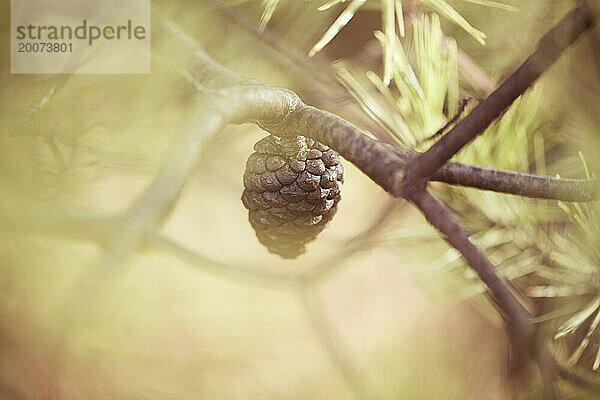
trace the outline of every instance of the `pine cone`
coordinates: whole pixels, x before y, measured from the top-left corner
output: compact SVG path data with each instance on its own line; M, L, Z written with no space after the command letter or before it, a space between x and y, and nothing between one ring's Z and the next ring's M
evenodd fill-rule
M336 152L323 144L306 137L282 138L270 135L257 142L254 147L255 152L250 155L247 161L244 177L245 189L242 196L242 202L249 211L249 220L260 242L272 252L284 258L295 258L305 251L305 244L315 239L336 213L343 181L343 168Z

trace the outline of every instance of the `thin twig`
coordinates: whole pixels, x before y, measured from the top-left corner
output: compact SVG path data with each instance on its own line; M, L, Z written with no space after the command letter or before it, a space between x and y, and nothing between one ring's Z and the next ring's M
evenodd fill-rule
M462 115L467 105L473 98L466 97L466 98L461 99L458 110L452 118L442 127L432 135L420 141L419 144L420 144L436 139L444 134L451 126L457 122Z
M583 179L574 179L556 178L476 166L453 162L449 162L433 174L431 180L456 185L481 189L533 198L552 199L570 202L579 202L600 200L600 181L596 179L587 180Z
M231 279L271 284L280 284L287 287L301 285L303 284L303 274L284 270L272 271L260 267L246 266L241 266L230 263L226 263L215 260L191 250L168 238L160 233L156 232L147 240L150 247L163 252L176 258L190 265L201 268L206 272L223 276Z

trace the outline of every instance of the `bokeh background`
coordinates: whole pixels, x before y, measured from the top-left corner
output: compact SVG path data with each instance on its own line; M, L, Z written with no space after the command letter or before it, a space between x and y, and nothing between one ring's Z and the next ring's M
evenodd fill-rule
M229 126L208 144L175 207L161 230L165 237L203 257L192 258L148 244L119 264L103 263L104 249L86 238L63 234L64 226L54 221L56 211L108 216L125 212L160 170L162 154L198 107L198 91L169 64L185 65L190 56L162 41L153 44L151 75L10 75L9 70L9 1L1 4L0 156L0 399L495 399L536 397L535 377L524 361L511 354L499 317L471 272L414 209L402 201L394 200L348 162L340 211L304 255L290 262L268 253L255 237L240 200L245 160L264 133L254 125ZM380 139L396 142L380 125L395 126L402 115L417 142L441 127L460 97L482 98L533 50L538 39L577 2L503 1L517 10L489 7L464 1L449 2L469 23L488 35L485 47L458 25L443 17L419 1L403 1L406 37L399 39L417 72L429 65L449 74L417 73L423 87L430 85L430 96L407 107L389 101L366 77L367 70L383 76L382 48L372 32L382 29L380 2L370 0L315 58L306 55L345 7L341 4L319 12L320 1L281 0L263 32L257 32L267 1L153 1L153 15L173 22L218 61L239 74L296 91L308 103L338 114ZM580 223L572 206L435 186L435 190L461 215L478 242L516 287L542 321L550 337L570 316L586 310L600 290L597 286L566 279L557 285L547 255L573 269L571 277L599 272L597 205L585 206ZM597 29L573 47L525 98L459 159L482 165L577 178L598 170L600 37ZM324 275L308 288L268 277L306 271L316 267ZM581 338L555 344L558 352L568 358L584 337L591 322L586 319L573 329ZM418 52L414 32L420 29L429 45L441 49L428 56ZM569 296L535 296L560 287L570 289ZM573 362L591 370L593 356L585 354ZM364 111L381 103L379 122ZM588 351L599 349L594 330ZM566 385L569 396L586 395ZM443 32L442 46L431 32ZM393 97L403 98L392 86Z

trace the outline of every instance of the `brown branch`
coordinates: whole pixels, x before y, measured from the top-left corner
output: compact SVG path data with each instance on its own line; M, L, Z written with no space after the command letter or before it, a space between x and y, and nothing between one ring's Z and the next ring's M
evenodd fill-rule
M582 33L592 28L595 22L591 9L588 5L584 4L571 12L551 30L542 37L535 52L486 99L477 106L446 135L407 167L406 175L414 179L428 178L468 143L478 136L539 78Z
M455 221L453 216L444 206L425 190L426 184L432 175L468 143L484 131L487 126L503 112L538 79L540 75L556 61L565 49L577 39L581 33L592 27L594 23L591 10L584 4L573 11L543 37L536 51L495 91L447 134L423 154L408 162L404 171L403 196L416 205L432 225L443 234L446 241L458 250L486 286L499 308L512 338L513 346L527 350L536 361L540 371L545 399L556 399L560 396L556 385L557 367L552 356L539 340L535 340L533 327L529 313L517 299L508 286L498 275L495 268L483 253L470 241L468 233ZM504 183L511 174L487 171L480 168L471 170L463 176L469 180L483 173L504 192L515 188ZM538 189L542 192L548 192L553 182L549 179L542 181L530 176L522 175L516 179L512 179L513 183L522 182L534 192ZM451 173L452 167L458 173L462 167L455 164L445 171Z
M419 153L400 149L394 146L374 140L360 132L356 127L334 115L303 103L290 92L279 94L280 106L288 115L288 121L262 121L261 126L266 130L277 135L307 135L334 148L392 195L396 197L402 197L403 173L410 162L419 159ZM457 185L528 197L582 202L600 199L600 181L556 178L533 175L450 162L446 164L432 176L432 180ZM257 102L256 108L267 108L262 103L265 98L253 96L253 101ZM273 92L283 89L269 88ZM278 115L285 114L281 110Z
M558 372L554 358L544 345L536 340L530 314L511 291L508 284L498 275L495 268L487 258L471 241L468 233L455 220L454 216L444 205L424 189L405 191L405 197L419 208L429 223L444 235L444 239L455 248L460 251L470 267L474 270L485 285L498 307L511 337L511 342L517 353L528 353L537 363L540 373L544 394L544 399L559 399L559 393L556 384L556 377Z
M467 105L473 98L468 97L464 97L466 98L461 99L458 109L454 116L451 117L445 124L432 135L418 142L419 145L438 138L448 131L448 129L458 121L464 112Z
M556 385L558 369L553 357L539 340L535 340L533 327L529 313L517 299L508 286L498 275L495 268L483 253L470 241L468 233L455 221L453 216L444 206L425 190L427 180L455 154L478 135L536 81L542 73L554 63L566 48L576 40L580 34L593 26L594 22L591 10L585 4L573 11L543 37L537 49L505 82L446 135L426 152L408 163L404 171L404 181L403 196L417 206L432 225L443 234L446 241L461 252L468 264L478 275L487 288L498 306L512 337L513 346L526 349L537 362L540 372L545 399L557 399L560 395ZM470 171L465 177L474 178L473 171L487 174L491 181L506 189L502 178L507 178L507 174L491 173L482 169ZM547 179L541 186L539 180L523 175L518 179L529 183L528 188L537 188L547 191L552 182Z
M469 265L477 274L488 289L490 294L499 306L502 315L510 331L518 338L529 338L532 334L532 327L529 321L529 314L508 288L507 284L499 277L493 265L471 241L468 234L456 221L448 209L428 192L424 190L406 192L406 198L417 206L425 216L428 222L444 235L444 239L451 245L459 250Z
M590 180L555 178L495 169L452 162L448 162L432 175L431 180L457 185L534 198L551 199L573 202L580 202L600 200L600 180L594 179Z

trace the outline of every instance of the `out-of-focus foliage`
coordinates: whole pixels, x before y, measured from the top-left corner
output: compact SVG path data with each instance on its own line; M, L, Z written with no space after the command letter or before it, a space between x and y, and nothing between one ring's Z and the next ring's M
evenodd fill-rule
M309 56L313 56L323 49L348 23L361 8L379 10L381 13L383 33L377 36L382 43L384 54L383 62L384 70L383 82L387 86L398 69L396 64L398 57L402 58L398 51L402 51L396 31L397 27L401 37L405 37L404 14L402 0L381 0L377 1L371 0L350 0L345 8L309 52ZM486 34L475 28L445 0L419 0L425 5L455 24L477 40L480 44L485 45ZM260 22L260 28L262 31L271 18L280 0L262 0L264 9ZM503 3L485 0L463 0L463 1L480 5L510 11L517 11L515 7ZM345 0L331 0L326 2L317 9L320 11L325 11L347 1Z
M96 234L93 221L123 216L159 171L164 150L179 140L198 103L198 90L180 70L189 65L190 49L160 41L160 34L154 34L151 75L10 75L5 64L0 77L0 178L3 182L0 200L0 398L123 399L323 398L361 398L355 382L365 381L366 393L383 398L468 398L470 387L482 387L497 357L488 344L482 345L480 359L461 357L436 338L444 317L399 267L397 255L369 244L356 253L343 254L346 244L368 227L388 202L387 195L349 164L345 176L353 183L344 189L344 199L336 220L300 260L285 262L270 256L255 239L240 200L245 159L263 132L254 126L229 127L214 139L198 164L172 214L161 229L164 235L202 255L252 271L255 266L275 272L304 270L342 252L333 266L343 269L333 285L325 284L317 292L325 319L331 319L332 331L321 331L323 321L312 322L295 289L239 280L235 273L209 274L219 268L209 259L191 266L151 246L136 249L119 264L105 263L106 249L88 240ZM236 23L213 2L156 2L152 16L170 19L215 58L237 72L275 85L293 87L304 84L279 65L281 55ZM337 342L358 375L348 380L321 337L337 334ZM456 320L448 322L457 325L452 334L461 343L475 340L475 332L464 336ZM6 51L9 43L9 26L2 25L0 46ZM64 214L82 217L75 227L57 219ZM113 229L109 235L116 242L127 237L126 229ZM303 21L313 21L323 13L303 14ZM8 4L2 5L2 14L8 16ZM504 388L496 384L493 391L501 394ZM492 332L492 343L502 340ZM484 370L481 375L463 373Z
M377 398L492 398L505 398L502 334L471 313L470 305L451 306L424 296L451 292L454 299L470 299L490 317L496 315L481 295L484 288L462 261L417 214L400 208L386 218L382 235L372 235L356 252L334 260L339 273L316 290L324 318L313 322L294 290L270 285L249 285L231 272L212 277L210 260L191 267L154 249L140 249L124 266L96 269L104 249L82 240L64 238L60 223L39 230L41 221L52 221L54 209L83 210L92 215L118 215L130 206L157 172L164 149L177 140L197 105L198 90L177 72L189 62L189 50L155 41L151 76L10 76L5 65L0 76L0 218L0 398L9 389L29 399L48 394L62 398L235 399L260 398L364 398L362 392ZM364 1L312 2L267 0L256 2L257 16L244 0L195 2L155 0L153 14L170 19L212 56L236 72L273 84L313 92L316 99L327 90L309 80L309 72L326 82L328 72L337 77L391 140L407 148L422 150L431 144L425 140L456 112L460 98L475 95L471 82L467 84L457 59L469 53L495 81L503 78L533 47L537 39L570 5L542 1L497 3L486 1ZM597 204L558 204L472 190L435 186L437 193L455 209L502 274L526 294L544 300L534 304L538 322L557 338L555 349L567 361L597 368L599 272ZM388 202L387 195L349 164L341 209L332 224L305 257L289 263L272 258L255 240L239 200L244 163L253 143L264 134L254 126L229 127L212 142L162 231L171 239L229 265L260 266L272 271L302 271L345 250ZM583 150L591 171L597 171L598 84L584 44L566 54L553 71L456 159L492 167L576 177L585 174L577 150ZM376 10L376 57L355 57L327 66L327 51L356 45L343 32L368 20ZM317 105L361 119L343 95L337 105L326 101ZM82 279L99 280L100 293L81 291ZM312 49L324 60L293 58ZM3 51L8 45L8 24L1 26ZM425 283L419 287L412 279L415 274ZM8 16L8 3L0 8ZM264 36L253 30L259 24Z
M474 241L490 258L504 277L515 282L523 291L521 295L525 306L535 311L524 296L571 298L568 303L556 302L555 309L537 318L540 323L552 321L558 340L581 329L585 334L575 339L576 345L556 350L569 353L565 364L571 366L580 360L585 349L592 349L595 358L587 365L595 370L600 366L600 336L597 332L600 316L598 299L599 245L600 235L597 202L584 204L540 201L462 188L443 188L439 193L452 207L472 231ZM453 40L444 36L437 18L414 20L412 32L394 52L394 88L388 88L376 73L341 63L336 64L339 77L361 103L363 108L400 145L422 151L431 144L422 141L437 130L456 111L458 100L457 48ZM551 74L519 100L479 138L456 156L456 161L496 168L542 174L566 172L573 177L596 177L587 167L581 168L578 155L595 153L591 147L584 154L572 145L561 131L566 124L550 112L554 106L547 102L548 85L556 85ZM448 282L443 276L455 279L451 293L461 292L461 298L481 293L486 289L453 248L423 267L422 256L416 256L418 266L427 277L427 282ZM406 251L405 243L419 243L419 238L427 242L433 237L431 231L410 225L390 234L388 241ZM584 115L579 109L580 127L586 127L585 118L596 118L594 114ZM600 105L598 95L585 97L594 104ZM384 48L386 44L383 34L375 34ZM461 87L462 96L468 96L469 87ZM548 283L544 285L529 285L540 280ZM577 134L582 138L589 134L584 130ZM598 86L598 80L591 79L591 85ZM425 96L421 86L428 88Z
M361 103L363 107L392 138L405 148L418 148L426 137L443 125L445 118L443 113L444 105L453 113L458 109L458 70L456 60L456 45L452 39L444 39L438 16L424 16L413 22L413 26L410 47L414 53L414 69L400 42L395 42L391 72L396 90L390 89L376 73L369 71L364 74L352 73L352 67L342 62L334 64L339 78ZM380 31L375 33L382 47L388 46L385 37Z

